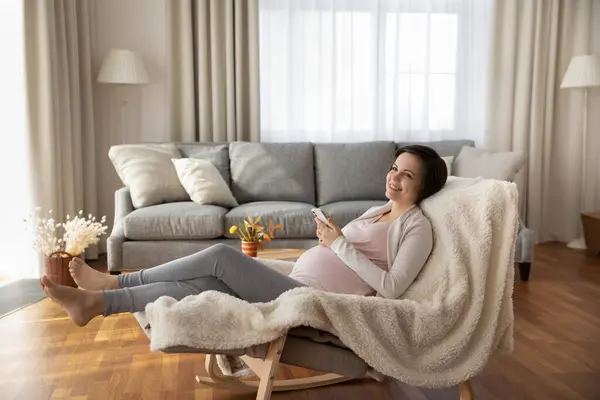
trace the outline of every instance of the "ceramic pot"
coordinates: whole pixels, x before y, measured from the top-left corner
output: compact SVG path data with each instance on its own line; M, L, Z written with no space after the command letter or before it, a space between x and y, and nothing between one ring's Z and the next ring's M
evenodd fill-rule
M75 257L65 252L59 251L51 254L45 258L45 273L50 280L60 285L68 286L76 288L78 287L71 275L69 271L69 263Z
M257 257L257 251L258 243L256 242L252 242L242 241L241 244L241 248L242 252L250 257Z

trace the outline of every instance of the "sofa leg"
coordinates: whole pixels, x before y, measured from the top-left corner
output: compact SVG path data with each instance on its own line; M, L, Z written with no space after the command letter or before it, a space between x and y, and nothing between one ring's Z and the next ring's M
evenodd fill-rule
M519 269L519 273L521 281L528 281L529 279L531 267L531 263L529 262L521 262L523 263L518 263Z
M116 276L121 274L121 271L109 271L110 275L114 275Z

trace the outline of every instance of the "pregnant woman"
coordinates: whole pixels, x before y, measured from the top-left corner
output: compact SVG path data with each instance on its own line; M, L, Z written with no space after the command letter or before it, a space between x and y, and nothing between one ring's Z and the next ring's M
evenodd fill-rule
M432 251L433 235L431 224L418 205L421 201L442 189L447 179L446 163L432 148L419 145L409 145L398 150L385 180L385 193L389 201L386 205L373 208L340 229L331 218L327 224L315 218L319 244L305 252L296 262L290 275L285 276L229 246L218 244L194 254L149 269L113 276L96 271L77 258L70 263L70 271L75 281L83 290L57 285L45 275L41 280L45 293L63 307L75 324L83 327L96 316L144 311L146 305L163 296L169 296L178 300L209 290L221 291L251 302L268 302L294 287L308 286L325 291L367 296L376 295L392 299L400 297L415 279Z

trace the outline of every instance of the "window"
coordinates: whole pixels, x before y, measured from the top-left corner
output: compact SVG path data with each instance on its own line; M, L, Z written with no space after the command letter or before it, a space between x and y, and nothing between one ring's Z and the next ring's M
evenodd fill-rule
M0 111L3 115L0 119L4 153L0 160L0 167L4 192L0 197L0 219L2 226L0 233L0 252L3 256L3 260L0 264L0 285L17 278L38 276L38 258L33 250L31 237L27 232L23 218L32 211L31 205L27 142L26 97L23 22L23 2L18 0L0 1L0 53L4 55L0 67Z
M296 2L292 0L260 0L261 131L262 141L298 141L433 140L459 138L479 139L483 134L487 49L490 23L489 0L429 0L417 1L395 0L357 0L353 1L317 0L310 2Z

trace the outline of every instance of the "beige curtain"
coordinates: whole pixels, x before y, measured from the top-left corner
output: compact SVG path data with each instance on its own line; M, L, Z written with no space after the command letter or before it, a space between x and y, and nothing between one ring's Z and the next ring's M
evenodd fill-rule
M96 216L97 208L95 142L93 116L90 38L90 9L89 0L26 0L24 4L25 52L30 154L35 203L46 209L52 209L56 218L63 218L68 214L73 215L81 209ZM91 248L85 253L88 258L97 257L97 249Z
M496 150L522 151L527 155L527 164L518 177L522 214L527 225L534 230L538 241L552 240L569 241L579 237L580 227L581 198L590 182L581 182L581 155L583 97L581 92L558 89L572 55L590 53L590 30L591 0L496 0L494 15L493 40L490 65L489 104L485 136L486 147Z
M170 64L169 78L170 86L170 120L171 136L176 140L187 141L220 142L239 140L258 141L260 128L259 119L259 55L258 0L173 0L167 2L168 49Z

